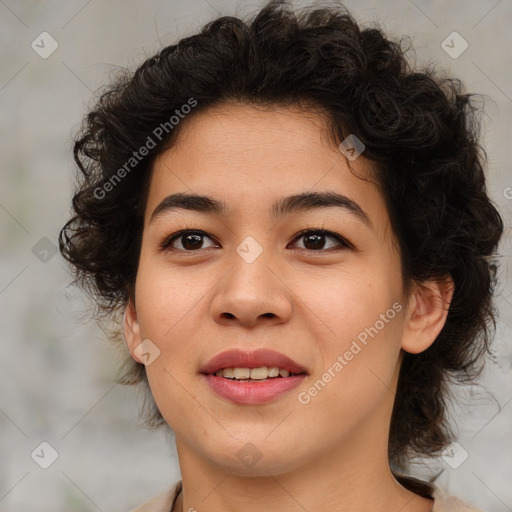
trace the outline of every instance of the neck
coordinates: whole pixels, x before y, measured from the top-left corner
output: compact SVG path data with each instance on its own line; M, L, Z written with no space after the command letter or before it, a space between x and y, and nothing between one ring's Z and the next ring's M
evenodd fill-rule
M380 438L368 437L368 432L358 431L337 450L317 455L317 459L306 461L290 471L277 474L268 468L258 475L244 476L229 468L220 468L202 457L185 443L176 438L182 476L183 489L176 507L177 512L206 509L210 512L234 512L240 510L248 512L259 512L270 509L285 512L304 510L321 510L325 512L338 512L343 509L355 512L399 510L403 512L428 512L432 509L433 501L413 493L399 484L389 468L387 449L387 433Z

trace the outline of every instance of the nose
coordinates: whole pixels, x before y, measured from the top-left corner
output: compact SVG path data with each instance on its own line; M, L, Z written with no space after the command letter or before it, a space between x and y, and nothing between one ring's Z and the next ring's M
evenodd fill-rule
M285 323L290 319L292 312L292 294L290 289L282 275L272 262L272 258L265 255L265 250L257 259L251 262L246 261L236 253L232 259L232 267L218 284L215 289L215 293L211 306L211 313L213 320L222 325L230 325L237 324L247 327L253 327L259 323L267 325Z

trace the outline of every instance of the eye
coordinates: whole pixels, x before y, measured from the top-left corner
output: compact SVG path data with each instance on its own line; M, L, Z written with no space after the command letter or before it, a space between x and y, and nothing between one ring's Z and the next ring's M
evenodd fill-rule
M313 229L309 228L300 232L294 239L296 241L301 239L306 240L302 247L298 247L303 250L319 252L338 247L338 250L349 249L353 249L353 246L345 239L336 233L322 229ZM213 239L201 230L184 229L173 234L165 238L160 245L161 250L174 250L188 252L192 252L199 249L203 249L214 246L216 244L205 247L203 242L204 238ZM332 247L325 247L326 241L329 238L337 242ZM182 247L177 246L178 244Z
M182 230L164 239L160 245L162 250L169 249L174 249L189 252L199 249L204 249L202 238L206 237L211 239L206 233L200 230ZM182 247L177 247L174 245L175 241L179 243Z
M302 247L298 247L301 249L316 251L320 251L328 249L332 249L332 246L325 248L325 241L327 237L339 242L333 246L337 246L343 249L350 249L354 247L351 244L338 234L324 229L306 229L300 233L294 240L306 240Z

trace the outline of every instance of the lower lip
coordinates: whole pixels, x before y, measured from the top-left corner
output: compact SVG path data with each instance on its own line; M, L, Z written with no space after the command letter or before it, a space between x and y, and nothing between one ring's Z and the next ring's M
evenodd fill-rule
M212 375L203 375L210 387L220 396L233 402L240 404L259 404L271 401L296 388L302 381L306 375L302 374L283 378L272 378L268 380L260 382L256 381L242 381L232 380Z

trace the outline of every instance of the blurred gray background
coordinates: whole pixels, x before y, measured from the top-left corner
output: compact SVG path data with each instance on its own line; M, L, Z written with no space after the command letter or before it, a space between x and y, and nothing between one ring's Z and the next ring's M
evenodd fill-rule
M1 146L0 233L0 510L13 512L126 511L164 490L180 477L172 435L139 427L137 395L132 388L113 384L119 360L105 341L105 334L92 322L87 322L87 302L80 291L69 285L71 280L64 261L56 251L58 231L68 217L74 170L71 152L72 139L96 89L106 82L117 67L134 67L161 47L199 30L203 24L220 15L246 15L258 9L263 2L199 0L88 0L50 1L0 0L0 142ZM508 226L500 252L502 281L498 299L500 314L496 336L496 360L489 359L479 386L457 388L458 401L453 411L459 434L458 446L434 463L430 471L418 465L417 473L442 472L437 481L453 493L489 512L512 511L512 313L512 263L510 233L512 210L511 134L512 130L512 55L511 48L512 4L511 0L396 0L352 0L344 3L364 25L378 20L392 38L408 33L415 47L417 62L431 61L464 81L468 91L486 95L483 140L488 156L488 187ZM297 8L310 2L292 2ZM59 455L47 469L41 468Z

